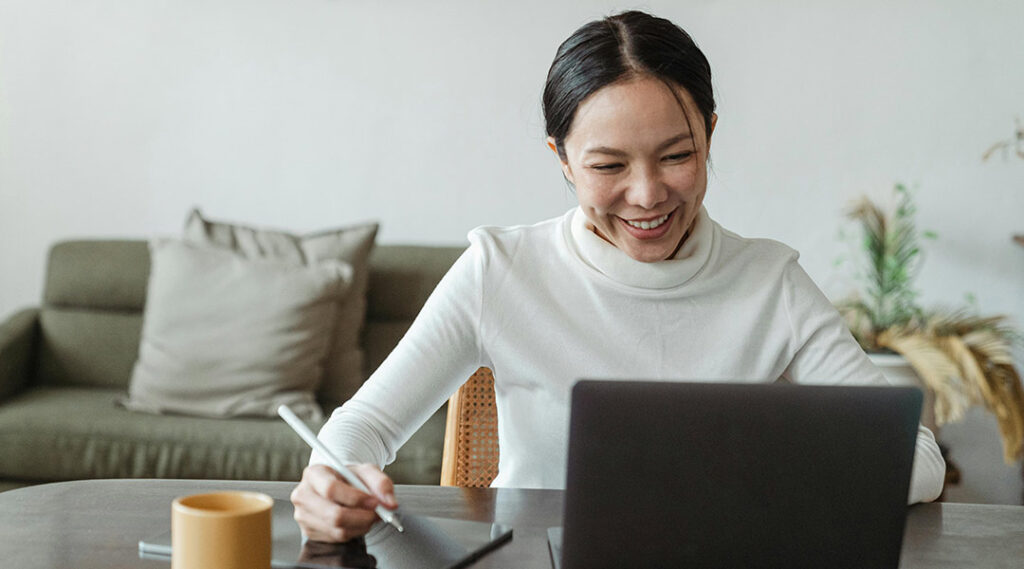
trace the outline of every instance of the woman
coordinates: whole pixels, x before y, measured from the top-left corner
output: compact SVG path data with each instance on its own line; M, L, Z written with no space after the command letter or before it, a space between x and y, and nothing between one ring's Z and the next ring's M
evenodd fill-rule
M549 72L543 100L549 142L578 198L579 207L558 218L527 226L477 229L468 234L471 245L438 286L406 336L353 399L337 410L320 434L353 468L375 494L364 494L347 485L315 455L293 495L297 520L308 538L339 542L365 533L375 520L373 506L396 507L391 482L378 468L394 458L396 450L475 369L485 365L494 371L499 420L500 464L495 486L560 488L564 483L570 388L578 377L620 377L765 382L781 379L797 382L884 384L885 380L866 358L831 305L797 263L797 253L778 242L740 238L712 222L702 205L707 183L706 163L716 121L709 63L687 34L669 21L638 12L628 12L583 26L561 45ZM933 500L941 490L944 464L931 433L921 427L909 501Z

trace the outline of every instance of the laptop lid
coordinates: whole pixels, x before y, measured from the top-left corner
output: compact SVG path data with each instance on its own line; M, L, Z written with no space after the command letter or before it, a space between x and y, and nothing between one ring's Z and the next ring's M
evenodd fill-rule
M573 388L561 563L564 569L593 569L602 567L897 568L900 553L922 395L917 388L613 381L581 381Z

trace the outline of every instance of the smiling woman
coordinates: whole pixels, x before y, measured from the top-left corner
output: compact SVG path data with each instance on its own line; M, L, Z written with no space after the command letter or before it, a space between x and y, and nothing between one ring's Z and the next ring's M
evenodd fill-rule
M775 241L743 238L720 227L703 208L710 141L717 120L707 60L687 34L671 22L640 12L628 12L584 25L560 46L549 72L543 99L549 144L565 177L574 187L580 205L558 217L529 226L477 228L469 233L470 246L436 288L402 341L353 398L335 411L319 437L364 480L371 493L351 488L315 453L292 497L298 522L309 538L339 542L366 532L375 519L374 506L396 507L390 480L381 470L419 426L480 366L494 370L500 456L494 486L561 488L565 480L570 394L575 380L586 377L765 383L780 381L845 384L886 384L885 378L866 357L835 310L797 262L797 252ZM932 500L941 492L944 465L931 432L920 428L908 502Z
M648 262L667 260L679 250L700 210L707 184L706 163L716 118L709 62L687 33L669 21L633 11L585 25L561 46L550 69L543 99L550 148L559 156L566 179L575 187L589 229L637 261Z
M578 108L571 132L562 143L549 136L549 143L559 156L565 177L576 189L581 209L588 219L588 228L634 259L643 262L663 261L674 256L686 237L701 207L707 184L705 165L710 139L703 131L700 121L690 120L692 97L684 90L648 76L640 76L607 86L587 98ZM691 130L692 125L699 127L696 136ZM712 129L718 117L713 115Z

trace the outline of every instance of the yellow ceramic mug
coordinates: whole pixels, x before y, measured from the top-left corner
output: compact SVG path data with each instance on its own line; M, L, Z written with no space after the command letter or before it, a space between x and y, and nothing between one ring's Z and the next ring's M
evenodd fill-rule
M271 514L273 499L265 494L252 492L230 491L186 496L175 499L172 504L172 569L269 569L271 562Z

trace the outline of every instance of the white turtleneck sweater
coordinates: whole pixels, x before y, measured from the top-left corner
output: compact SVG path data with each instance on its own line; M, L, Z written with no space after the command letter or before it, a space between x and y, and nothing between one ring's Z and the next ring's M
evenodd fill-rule
M654 263L637 262L587 229L585 215L577 208L562 216L530 226L477 228L469 233L470 246L435 289L405 337L353 398L335 411L319 436L347 462L390 463L399 448L480 365L494 370L500 449L499 473L493 486L531 488L563 488L565 479L571 386L579 378L627 378L764 383L783 379L799 383L842 384L888 384L849 333L834 307L797 263L798 253L775 241L743 238L721 228L702 210L685 242L673 259ZM945 467L932 433L922 426L918 437L909 502L933 500L941 491ZM312 463L324 461L314 452Z

